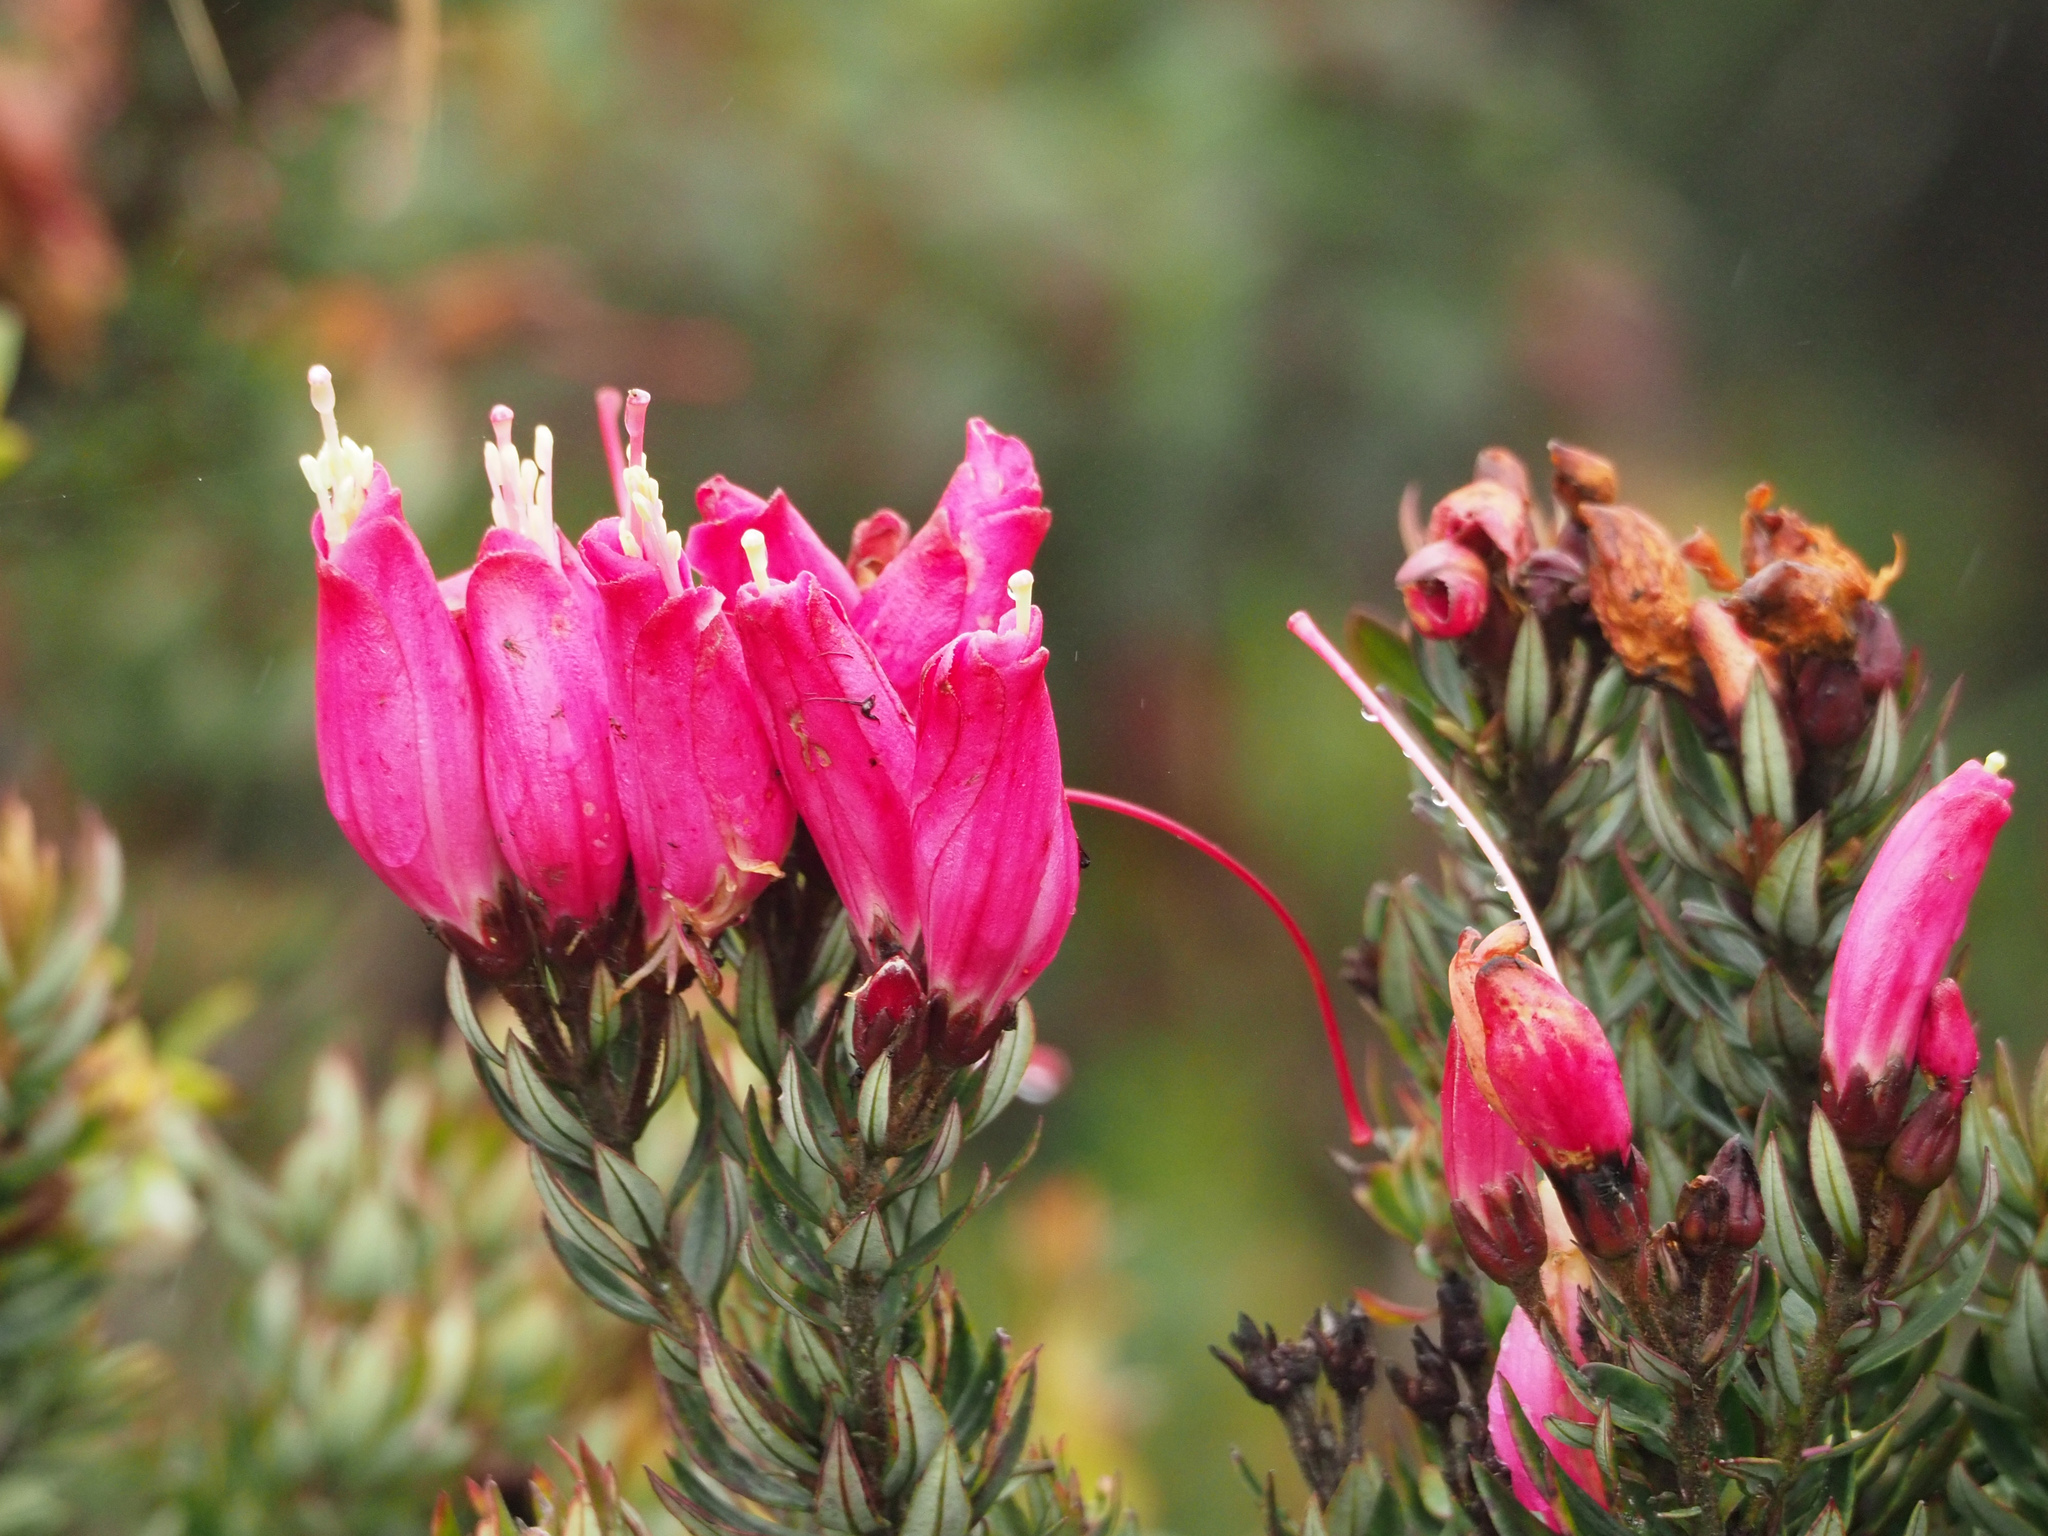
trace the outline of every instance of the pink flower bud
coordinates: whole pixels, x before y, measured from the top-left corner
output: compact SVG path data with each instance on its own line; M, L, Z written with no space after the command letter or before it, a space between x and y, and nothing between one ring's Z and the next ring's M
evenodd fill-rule
M1485 560L1461 543L1440 539L1424 545L1405 561L1395 575L1409 615L1419 632L1427 638L1446 640L1462 638L1478 628L1485 618L1490 600L1491 580Z
M602 609L592 579L574 548L550 525L544 531L557 544L553 560L528 533L501 526L488 530L467 587L466 624L482 707L486 799L500 846L515 876L554 921L590 925L608 913L620 890L629 850L613 776L609 695L601 646Z
M687 562L731 601L753 573L741 539L751 530L763 535L768 573L780 582L793 582L802 571L812 573L821 589L831 594L847 614L853 613L860 594L845 562L837 559L781 490L765 500L717 475L703 484L696 494L701 521L689 530L686 542Z
M912 848L909 793L919 748L910 719L872 651L848 623L844 607L811 571L801 571L792 582L769 577L739 587L731 614L755 689L758 709L786 787L814 840L847 912L852 934L872 964L917 945L919 888Z
M848 571L860 591L865 592L903 549L910 536L909 524L899 513L885 508L856 524L852 537L847 562Z
M1965 762L1905 813L1880 848L1853 906L1837 954L1824 1014L1822 1106L1846 1146L1869 1148L1886 1146L1898 1127L1932 994L1964 927L1970 904L1998 832L2009 817L2012 785L1981 762Z
M352 845L384 882L422 917L487 946L489 917L505 873L485 809L479 704L470 656L417 538L404 518L399 494L378 464L353 525L331 543L338 522L317 513L311 525L319 587L315 663L317 751L329 808Z
M738 918L773 878L793 836L796 812L779 776L738 640L716 588L697 585L670 597L658 561L625 553L618 519L605 519L585 533L580 548L596 579L604 613L603 649L611 700L613 757L620 802L649 941L657 941L680 925L702 946Z
M937 1048L943 1060L962 1066L980 1058L1009 1021L1011 1009L1055 955L1078 901L1079 849L1065 798L1056 726L1044 675L1048 654L1041 644L1042 616L1029 602L1028 572L1018 574L1016 610L993 631L979 630L960 636L933 658L921 685L912 821L929 986L946 1007Z
M1509 567L1522 563L1536 548L1529 515L1526 471L1514 460L1513 473L1519 476L1521 490L1508 482L1509 474L1482 454L1479 469L1501 474L1502 478L1485 476L1449 494L1433 507L1428 528L1430 539L1453 541L1482 556L1497 554Z
M954 474L930 519L866 589L853 613L856 629L868 640L902 699L917 699L919 677L930 658L959 634L992 629L1009 604L1005 588L1012 573L1030 566L1049 527L1052 513L1042 505L1039 480L1028 447L1019 439L1003 435L978 418L968 423L966 457Z
M1512 954L1488 960L1472 979L1473 997L1485 1036L1487 1071L1493 1104L1549 1174L1581 1246L1598 1257L1613 1258L1633 1252L1647 1231L1646 1168L1633 1152L1631 1122L1618 1062L1598 1019L1546 971Z
M892 1050L896 1060L906 1067L921 1061L926 1049L929 1000L914 967L900 954L887 961L853 994L852 1047L856 1059L864 1069Z
M1512 1288L1537 1274L1548 1253L1535 1164L1526 1147L1487 1102L1469 1067L1462 1036L1454 1028L1449 1039L1440 1104L1443 1167L1454 1223L1475 1266L1497 1282Z
M1488 1400L1488 1428L1494 1450L1508 1469L1515 1499L1553 1531L1563 1530L1559 1516L1522 1459L1503 1393L1503 1383L1513 1390L1517 1403L1533 1429L1566 1475L1604 1507L1608 1502L1594 1453L1559 1440L1545 1425L1549 1416L1580 1424L1594 1424L1597 1415L1578 1401L1528 1314L1517 1307L1502 1339Z
M1930 996L1917 1047L1917 1065L1958 1103L1967 1093L1979 1066L1979 1044L1974 1024L1967 1010L1960 985L1952 978L1944 978L1936 984Z

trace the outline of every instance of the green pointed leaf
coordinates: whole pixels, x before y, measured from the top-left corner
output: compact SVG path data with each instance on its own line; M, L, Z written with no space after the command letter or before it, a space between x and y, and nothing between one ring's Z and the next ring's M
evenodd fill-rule
M1797 823L1794 775L1777 703L1769 693L1762 665L1753 668L1741 716L1740 745L1745 800L1751 817L1769 817L1786 829Z
M946 1412L929 1388L917 1364L906 1357L892 1359L888 1371L890 1460L884 1478L884 1492L892 1497L911 1485L929 1466L950 1431Z
M1550 715L1552 683L1550 665L1540 620L1532 610L1524 617L1510 660L1505 708L1508 741L1523 755L1533 754L1539 746Z
M887 1145L890 1117L893 1068L889 1054L885 1052L868 1068L857 1098L857 1119L862 1140L871 1150L880 1151Z
M950 1435L945 1435L937 1455L933 1457L913 1488L901 1529L901 1536L965 1536L972 1518L972 1506L964 1485L961 1459Z
M1646 1428L1661 1436L1670 1435L1675 1410L1671 1392L1632 1372L1611 1364L1595 1362L1585 1366L1586 1380L1597 1402L1613 1410L1623 1427L1632 1430Z
M784 1318L783 1335L793 1367L799 1377L815 1396L822 1400L829 1389L844 1392L846 1387L843 1370L821 1330L797 1316L789 1315Z
M745 1170L737 1163L721 1154L717 1160L715 1176L705 1179L696 1192L683 1219L677 1242L677 1263L694 1296L704 1307L715 1307L737 1261L739 1245L748 1225Z
M842 1146L824 1088L816 1070L802 1053L793 1051L784 1055L779 1082L778 1110L800 1148L817 1167L829 1174L837 1171Z
M720 1427L737 1448L767 1470L813 1474L820 1468L819 1458L786 1431L745 1382L723 1344L707 1323L700 1323L697 1341L699 1371L708 1404Z
M819 1521L826 1530L846 1536L865 1536L886 1524L876 1512L875 1502L852 1450L850 1439L843 1423L835 1418L827 1434L825 1455L820 1472L816 1508Z
M1549 1536L1549 1529L1517 1499L1506 1479L1496 1479L1486 1468L1475 1461L1471 1469L1475 1487L1500 1536Z
M1818 1252L1800 1225L1785 1172L1776 1136L1768 1141L1758 1172L1764 1195L1766 1226L1761 1245L1765 1255L1784 1280L1810 1299L1820 1297L1824 1272Z
M1352 608L1344 628L1345 647L1360 672L1374 688L1384 688L1427 711L1432 702L1408 639L1397 628L1368 608L1361 606Z
M1639 732L1634 787L1645 825L1661 851L1681 866L1704 875L1713 874L1712 865L1700 850L1672 801L1660 778L1655 746L1657 733L1647 728L1647 711L1645 728Z
M1767 964L1750 995L1747 1011L1748 1036L1754 1049L1760 1054L1808 1065L1818 1060L1822 1038L1811 1013L1773 963Z
M1929 1517L1927 1507L1924 1501L1916 1504L1902 1536L1929 1536Z
M1759 881L1752 901L1757 924L1769 934L1799 948L1811 948L1821 936L1819 877L1825 849L1824 815L1817 813L1780 845Z
M1815 1520L1805 1528L1804 1536L1846 1536L1846 1527L1841 1513L1833 1501L1829 1501Z
M1874 805L1890 793L1897 773L1901 741L1901 721L1896 695L1889 688L1880 695L1866 739L1855 782L1841 800L1845 810L1863 809Z
M1619 662L1610 662L1593 684L1579 733L1573 745L1572 761L1583 759L1621 723L1630 701L1630 683L1625 671Z
M733 1020L736 1037L747 1056L771 1083L779 1077L789 1042L780 1031L774 1005L772 978L765 948L755 944L749 948L741 964Z
M577 1286L596 1303L636 1326L656 1330L669 1326L669 1321L638 1288L573 1240L567 1237L551 1222L543 1221L542 1230L556 1256Z
M578 1245L599 1261L623 1274L638 1276L637 1261L621 1247L619 1241L574 1199L538 1149L528 1148L530 1171L547 1220L565 1239Z
M1981 1283L1996 1244L1987 1242L1961 1260L1958 1274L1935 1296L1913 1303L1903 1326L1888 1338L1878 1342L1854 1360L1846 1374L1852 1378L1862 1376L1909 1353L1944 1329L1966 1307Z
M982 1085L964 1135L971 1137L985 1127L1011 1103L1021 1086L1036 1039L1035 1016L1028 999L1020 999L1016 1006L1016 1021L1013 1027L1000 1036L983 1069Z
M445 976L445 991L450 1012L461 1036L469 1048L493 1066L502 1070L505 1066L503 1051L490 1041L475 1012L459 960L451 954Z
M1374 1525L1383 1505L1394 1502L1374 1457L1368 1455L1364 1460L1351 1464L1323 1514L1330 1536L1374 1536ZM1500 1536L1515 1536L1514 1532L1502 1527Z
M636 1165L608 1147L599 1146L595 1149L597 1175L608 1221L630 1243L641 1248L660 1248L666 1245L668 1209L659 1187Z
M2045 1536L2042 1528L1984 1492L1970 1477L1959 1459L1950 1468L1946 1488L1951 1505L1989 1536Z
M1856 1194L1848 1166L1831 1122L1825 1114L1815 1112L1809 1116L1809 1174L1824 1217L1853 1263L1861 1263L1864 1251L1864 1238Z
M952 1166L961 1147L963 1136L959 1106L956 1102L949 1106L937 1130L918 1163L902 1170L888 1183L887 1192L891 1197L904 1191L926 1185Z
M861 1274L880 1274L887 1271L893 1256L884 1219L878 1208L871 1207L855 1217L825 1251L826 1260L844 1269Z
M514 1040L506 1052L508 1092L524 1123L534 1134L535 1144L574 1166L587 1166L593 1141L591 1133L563 1103L541 1077L528 1048Z

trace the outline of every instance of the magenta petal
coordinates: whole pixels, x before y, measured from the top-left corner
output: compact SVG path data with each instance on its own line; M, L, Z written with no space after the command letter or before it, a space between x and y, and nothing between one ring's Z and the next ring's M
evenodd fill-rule
M1562 1529L1558 1516L1520 1456L1501 1383L1512 1389L1525 1417L1568 1477L1604 1506L1608 1503L1593 1452L1566 1444L1546 1427L1545 1420L1553 1416L1575 1423L1592 1424L1596 1416L1577 1400L1527 1313L1518 1307L1512 1315L1500 1347L1488 1403L1489 1430L1495 1451L1507 1465L1515 1498L1554 1531Z
M943 515L935 513L862 595L853 613L855 628L869 644L900 697L914 703L925 662L958 634L969 587L968 563Z
M1883 843L1854 902L1837 953L1825 1010L1823 1069L1833 1086L1845 1092L1857 1068L1873 1083L1914 1059L1919 1031L1933 991L1966 924L1969 908L1997 835L2011 814L2012 784L1976 761L1966 762L1907 810Z
M1952 978L1943 978L1933 988L1919 1038L1917 1064L1922 1071L1948 1085L1966 1087L1978 1070L1980 1055L1979 1041L1959 984Z
M1505 1187L1509 1179L1519 1177L1531 1192L1538 1186L1534 1158L1510 1126L1490 1107L1472 1074L1460 1034L1454 1029L1450 1033L1441 1098L1441 1133L1444 1176L1450 1199L1483 1217L1487 1189Z
M1632 1126L1617 1058L1596 1016L1548 973L1517 956L1486 962L1474 979L1474 996L1485 1034L1487 1073L1501 1115L1547 1168L1584 1168L1593 1160L1624 1155L1632 1145Z
M628 855L613 777L609 696L601 652L599 599L575 551L562 541L564 570L559 570L524 537L494 529L486 538L468 588L467 623L483 708L485 787L493 824L512 871L553 917L589 924L609 910L617 895Z
M1056 953L1077 903L1079 851L1065 799L1056 727L1043 673L1048 657L1040 642L1041 620L1034 608L1030 627L964 634L935 657L922 682L912 817L930 984L959 1020L991 1022L1023 994Z
M687 531L686 560L731 601L753 576L740 540L747 531L758 530L765 539L768 573L778 581L790 582L806 571L851 614L861 596L844 562L834 555L781 490L766 500L717 476L700 487L696 498L702 520Z
M1041 487L1031 453L1022 440L999 432L981 418L972 418L967 425L965 455L940 498L937 509L949 513L963 533L980 518L1022 508L1037 508L1041 501Z
M483 941L484 909L495 900L503 869L483 806L479 710L469 656L427 561L380 466L364 514L339 550L329 559L319 517L313 519L319 581L316 641L316 745L327 802L342 830L373 870L420 915Z
M911 848L909 790L919 750L910 719L872 651L847 622L843 608L808 571L794 581L744 585L734 603L732 615L754 686L757 705L788 791L817 845L847 910L854 936L872 961L889 948L911 949L918 939L918 887Z
M1398 570L1395 578L1412 621L1425 638L1456 639L1472 632L1484 620L1490 599L1491 579L1484 560L1461 543L1440 539L1417 550Z

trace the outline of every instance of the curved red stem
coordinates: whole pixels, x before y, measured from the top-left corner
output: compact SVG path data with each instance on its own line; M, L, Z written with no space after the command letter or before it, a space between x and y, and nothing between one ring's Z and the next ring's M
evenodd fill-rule
M1353 1145L1365 1145L1373 1139L1373 1130L1359 1104L1334 1005L1321 968L1309 940L1282 901L1256 874L1222 847L1183 824L1145 806L1119 798L1069 787L1065 792L1068 802L1114 812L1154 827L1190 845L1231 872L1260 898L1279 920L1299 951L1315 992L1335 1070Z

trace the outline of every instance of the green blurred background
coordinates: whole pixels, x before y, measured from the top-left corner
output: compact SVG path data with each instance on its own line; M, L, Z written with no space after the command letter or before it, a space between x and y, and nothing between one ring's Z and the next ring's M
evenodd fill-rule
M157 1018L225 979L254 982L259 1006L214 1053L242 1090L230 1132L259 1159L291 1132L314 1050L341 1040L378 1076L439 1031L439 951L357 863L325 814L312 751L310 501L293 461L318 441L303 370L333 366L345 430L378 449L438 560L460 563L487 518L477 450L494 400L557 430L561 519L574 528L608 510L589 397L602 381L653 390L652 462L676 507L711 472L790 493L833 543L878 504L923 518L977 413L1030 441L1057 519L1038 571L1071 782L1146 800L1226 840L1290 897L1333 967L1369 881L1433 859L1409 817L1400 763L1281 626L1289 610L1390 602L1401 485L1441 495L1490 441L1535 458L1560 434L1615 455L1628 497L1674 526L1731 532L1745 488L1762 477L1879 562L1896 528L1912 548L1894 608L1940 680L1968 673L1957 748L2007 750L2024 790L1980 903L1972 992L1989 1026L2035 1049L2044 827L2028 786L2047 754L2048 178L2048 17L2018 0L1731 0L1712 6L1446 0L7 0L0 4L0 286L30 318L28 365L11 407L36 451L0 492L0 753L45 798L97 801L129 843L144 1006ZM1072 937L1037 997L1044 1029L1076 1062L1033 1173L955 1254L985 1317L1048 1346L1043 1420L1091 1474L1121 1469L1154 1530L1231 1533L1251 1524L1226 1451L1284 1460L1267 1424L1204 1353L1242 1308L1287 1327L1359 1283L1414 1298L1406 1259L1373 1234L1326 1155L1343 1131L1305 979L1256 902L1176 843L1082 812L1092 862ZM1378 1081L1378 1050L1352 1010L1354 1055Z

